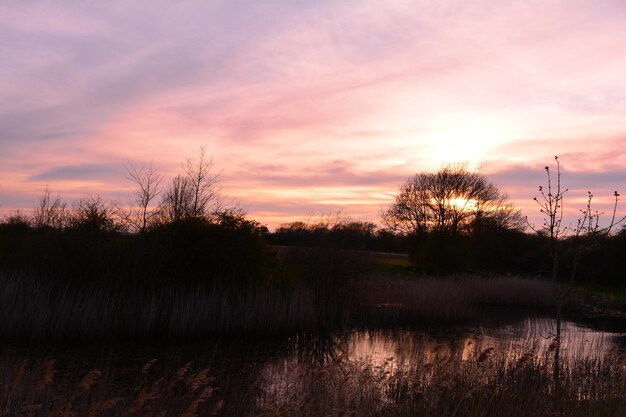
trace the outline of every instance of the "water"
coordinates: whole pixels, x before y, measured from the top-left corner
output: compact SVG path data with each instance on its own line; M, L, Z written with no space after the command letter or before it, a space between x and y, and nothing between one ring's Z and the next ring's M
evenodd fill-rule
M457 369L462 370L464 365L474 365L481 360L481 354L486 353L485 364L494 363L505 366L513 366L521 360L551 364L555 346L555 324L553 319L528 317L519 321L496 327L465 327L427 332L404 329L400 330L357 331L313 341L306 337L294 340L295 349L285 356L267 362L262 371L265 388L273 398L289 398L288 393L293 391L303 377L325 367L339 364L344 367L343 372L352 367L368 373L372 381L382 382L403 375L419 374L421 369L431 373L435 367L446 366L455 360ZM560 345L560 359L567 370L579 362L589 360L600 360L606 355L619 353L626 349L623 337L626 333L608 332L593 329L574 322L566 321L562 323L562 335ZM316 343L325 347L316 346L316 356L309 353Z
M222 411L230 415L298 415L306 410L314 415L341 415L338 411L347 404L356 409L367 410L404 401L417 395L421 398L430 398L451 384L463 383L473 390L503 375L514 375L528 365L546 374L549 381L555 344L553 319L530 317L489 326L466 326L430 330L396 329L371 331L357 330L335 334L313 334L266 340L221 339L202 343L175 344L168 343L68 346L7 346L0 353L0 386L6 384L17 364L28 357L33 378L37 375L37 360L52 357L56 359L55 389L60 399L88 370L101 369L102 375L90 401L115 397L126 398L118 407L129 407L140 386L159 383L163 387L172 386L176 373L189 362L192 366L187 378L205 369L211 377L212 397L204 402L206 407L217 407L224 404ZM563 322L560 355L565 377L585 379L570 385L581 391L576 394L579 398L591 398L590 387L601 386L594 380L606 357L618 358L626 349L626 333L602 331L574 322ZM190 404L189 392L164 389L158 397L167 402L164 406L155 399L153 406L183 409ZM140 370L153 357L157 363L145 373Z

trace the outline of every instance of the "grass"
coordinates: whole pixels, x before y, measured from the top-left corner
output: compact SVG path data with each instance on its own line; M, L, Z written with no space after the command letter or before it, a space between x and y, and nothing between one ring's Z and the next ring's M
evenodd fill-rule
M374 273L403 275L411 275L411 264L408 255L382 252L368 252L367 259L369 270Z
M552 304L550 285L542 281L510 277L489 278L473 276L450 278L394 279L384 275L373 278L355 280L335 286L310 283L281 288L269 286L232 291L197 284L177 285L170 284L147 289L138 287L118 288L98 284L84 285L40 279L32 276L5 273L0 276L0 334L5 339L38 340L157 338L198 338L227 334L250 335L290 334L296 332L399 325L440 325L478 321L484 316L485 306L503 306L527 313L533 311L550 311ZM338 279L329 272L327 279Z
M306 287L282 290L278 288L270 288L233 292L217 288L208 288L201 285L169 286L146 290L115 289L103 286L78 286L67 283L54 283L28 276L6 274L0 278L0 334L5 339L36 340L86 340L116 338L199 338L219 334L267 335L293 332L299 330L322 330L329 327L342 327L345 314L336 304L328 301L319 291Z
M339 281L347 269L336 267L324 253L302 255L316 268L305 269L306 278L287 287L268 286L234 292L195 284L119 288L54 281L23 274L0 273L0 333L4 339L27 340L34 347L31 354L6 355L0 361L0 416L181 416L208 415L269 417L274 416L442 416L459 417L592 416L623 417L626 406L626 355L618 351L588 355L579 347L579 354L561 356L561 378L556 385L552 373L554 359L549 350L530 343L514 350L491 340L475 340L471 346L432 346L425 350L409 339L401 343L413 352L410 361L403 362L391 357L361 357L350 354L341 340L328 344L322 336L329 331L347 338L345 329L393 327L400 325L446 327L452 324L484 323L486 312L495 306L515 311L552 311L552 294L549 282L509 276L494 277L464 276L441 278L378 273ZM303 356L259 355L234 364L231 359L209 363L201 357L197 366L178 356L143 356L143 362L122 366L111 360L78 360L81 354L62 360L36 351L53 339L64 344L76 339L91 342L114 339L194 341L225 334L255 337L272 334L293 334ZM307 338L303 332L312 332L316 336Z
M561 359L561 378L556 387L552 372L553 353L529 342L512 348L503 341L475 340L473 344L455 348L445 344L415 351L410 361L401 361L399 357L372 358L356 356L346 351L319 363L304 361L297 354L286 357L251 357L252 362L242 365L226 361L214 363L209 367L180 362L182 357L155 357L124 367L99 362L100 367L91 367L92 362L82 363L79 370L60 364L52 357L4 357L0 364L0 415L34 417L64 415L100 416L189 416L202 415L275 417L280 416L342 416L533 417L551 416L586 417L595 416L622 417L626 406L626 354L616 349L603 353L599 350L590 356L573 354ZM243 375L231 376L243 370Z
M433 277L407 277L403 275L394 279L384 274L360 283L357 295L362 307L362 315L367 316L366 323L381 325L387 323L406 324L417 323L441 325L441 324L475 322L483 320L486 311L495 307L503 308L523 314L534 313L552 313L554 304L551 284L542 280L509 276L488 277L468 275L445 278ZM569 303L570 310L577 305L578 300L573 296Z
M219 415L224 405L224 401L220 400L215 385L215 377L211 376L209 369L193 369L192 365L188 364L173 371L169 370L157 373L152 370L158 359L149 359L137 373L130 385L120 385L113 378L97 369L93 369L81 375L65 375L59 376L53 358L46 358L31 366L29 360L25 359L5 375L2 392L0 396L0 415L22 416L74 416L79 415L91 417L106 415L125 416L140 415L151 415L164 417L168 415L191 417L201 412L205 415Z

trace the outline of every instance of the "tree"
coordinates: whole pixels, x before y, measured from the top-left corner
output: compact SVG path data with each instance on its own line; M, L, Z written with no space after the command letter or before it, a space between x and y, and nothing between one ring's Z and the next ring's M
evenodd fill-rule
M563 252L565 242L569 243L568 248L571 260L569 283L574 283L578 266L583 255L587 252L602 239L609 236L614 228L624 221L626 217L616 218L620 193L613 191L613 205L610 218L604 226L601 221L602 213L592 208L593 194L588 190L587 204L585 208L580 210L580 216L572 227L563 225L564 211L564 198L569 189L563 188L561 180L562 172L559 158L555 155L556 173L554 177L549 166L544 167L547 177L546 186L539 186L540 197L532 198L538 205L543 216L543 223L540 229L529 223L530 228L537 233L547 238L549 255L551 260L551 278L554 285L557 301L569 295L570 287L561 294L559 283L560 269Z
M509 201L507 196L502 192L482 174L468 170L464 164L446 166L436 172L421 172L410 178L401 186L393 204L381 214L383 222L387 227L408 237L410 259L414 267L422 272L437 273L447 273L465 271L485 266L483 261L488 258L482 252L489 249L482 246L486 239L503 230L522 230L523 220L519 212Z
M84 232L88 234L95 234L119 231L122 225L115 219L118 219L119 210L114 203L109 202L98 195L80 198L76 203L68 219L69 226L74 230Z
M209 208L212 203L217 203L218 197L218 192L216 185L220 174L212 174L213 161L213 157L207 157L205 147L201 147L198 154L198 159L188 159L184 170L189 184L189 191L191 195L189 208L191 217L202 217L209 213ZM219 210L216 206L213 211Z
M161 214L166 221L177 221L192 218L207 218L221 210L219 195L219 191L216 185L220 174L212 174L213 158L207 156L205 148L201 147L196 160L192 158L187 160L182 173L174 177L168 189L164 192L160 207Z
M611 216L607 224L601 225L602 213L592 209L593 194L589 191L586 207L580 210L580 215L574 226L563 225L564 211L564 198L569 189L562 187L561 177L562 173L559 157L555 155L556 172L554 176L549 166L545 166L546 177L546 186L539 186L540 197L532 198L538 205L543 216L543 223L540 229L528 224L535 232L547 238L549 255L551 260L551 278L556 309L555 313L556 331L554 342L554 352L553 371L555 390L559 391L560 365L559 358L560 348L562 316L563 305L571 292L581 258L601 240L609 236L614 227L626 220L626 216L621 218L616 217L620 194L615 190ZM570 257L571 261L569 277L569 286L563 286L559 279L559 270L564 253L565 243L569 243Z
M382 221L388 228L410 236L420 236L432 232L453 235L471 232L485 222L506 228L519 228L522 222L521 216L502 192L482 174L468 170L465 165L449 165L436 172L421 172L410 178L402 185L391 207L381 213Z
M67 222L66 203L61 200L59 196L52 198L50 191L46 186L44 193L35 205L34 208L32 220L33 225L37 228L47 228L60 229L64 227Z
M137 231L144 232L156 214L155 210L150 209L151 203L158 197L161 192L160 186L163 178L163 174L153 168L152 162L147 167L143 167L138 168L131 164L127 168L126 178L134 183L137 187L134 197L134 202L137 209L132 208L126 217L128 221Z

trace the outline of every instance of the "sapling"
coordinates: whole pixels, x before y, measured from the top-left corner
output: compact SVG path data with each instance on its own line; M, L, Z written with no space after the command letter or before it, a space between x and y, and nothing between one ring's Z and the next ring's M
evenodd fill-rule
M592 208L593 195L589 190L586 207L580 211L580 216L576 221L575 225L567 225L563 224L564 214L564 196L568 192L568 188L563 188L561 180L562 172L559 158L555 155L556 172L554 176L549 166L544 167L547 178L547 184L538 188L540 196L532 199L539 205L543 218L543 224L539 229L529 223L532 230L547 237L549 254L551 261L551 279L556 310L555 314L556 328L556 334L554 338L554 372L555 390L558 390L559 372L560 374L559 358L561 335L562 313L563 307L572 289L580 261L584 254L589 251L603 239L609 236L612 230L626 219L626 216L617 218L618 203L620 195L616 190L613 194L614 199L610 219L607 224L602 225L601 218L606 213L597 211ZM563 247L563 242L568 238L571 242L571 261L568 285L563 285L559 278L559 268Z

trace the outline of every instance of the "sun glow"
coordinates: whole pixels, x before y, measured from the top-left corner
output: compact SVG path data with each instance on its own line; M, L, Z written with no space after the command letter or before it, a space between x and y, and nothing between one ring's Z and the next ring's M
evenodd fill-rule
M431 160L440 164L460 162L467 162L471 165L487 159L489 151L496 145L505 141L511 137L511 133L505 131L497 126L476 126L471 124L466 126L453 127L453 128L443 126L435 129L426 134L430 147L429 155Z
M451 199L450 198L449 204L457 209L466 210L472 209L475 205L475 200L469 200L465 198L461 197L456 197Z

